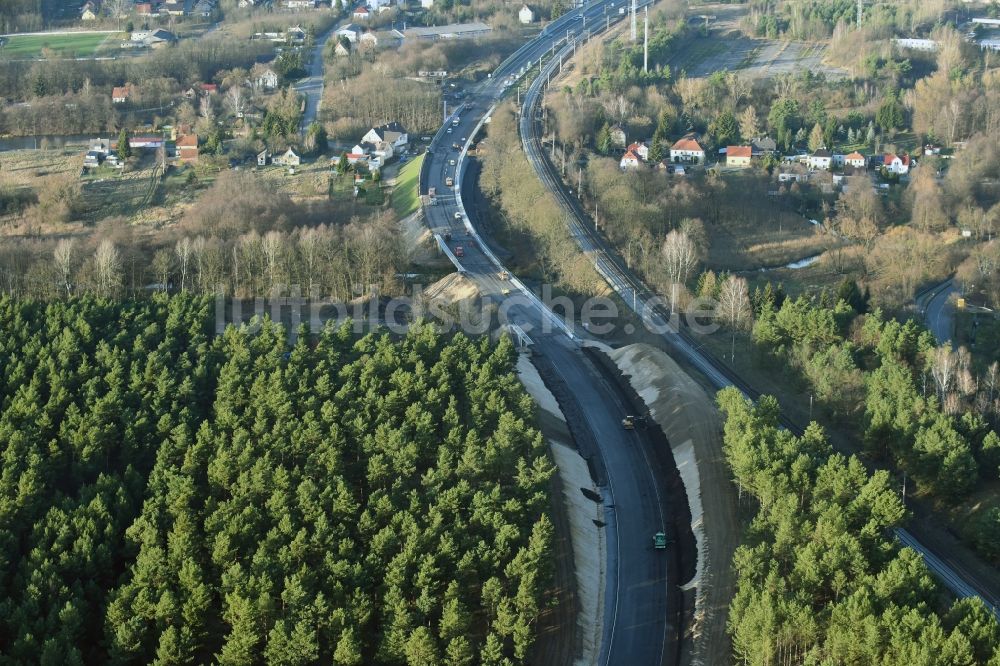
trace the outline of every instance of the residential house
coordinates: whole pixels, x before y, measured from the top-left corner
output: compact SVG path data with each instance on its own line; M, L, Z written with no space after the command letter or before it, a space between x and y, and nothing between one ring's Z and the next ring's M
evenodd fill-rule
M352 150L352 152L346 153L348 164L353 165L359 162L363 162L367 160L367 156L363 152L359 152Z
M334 52L336 56L349 56L351 52L342 42L338 41L337 42L334 48Z
M279 77L271 68L263 67L259 68L255 66L254 71L252 71L253 83L257 88L266 89L274 89L278 87L279 83Z
M649 157L649 146L644 142L634 142L627 147L627 152L632 152L636 155L643 161L648 161Z
M610 139L612 147L619 147L623 149L626 147L626 133L624 127L617 123L616 125L610 128Z
M350 23L337 30L335 34L339 37L345 37L352 43L356 43L360 36L364 31L363 27L354 23Z
M133 45L137 45L155 48L163 45L170 44L177 41L177 37L172 32L162 29L154 29L156 30L132 31L130 39Z
M97 16L98 10L94 3L88 1L80 8L80 16L82 21L91 21L96 20Z
M137 2L134 7L136 14L140 16L152 16L154 13L153 2Z
M689 135L679 140L672 145L670 151L670 160L675 163L703 164L705 160L705 151L700 145L694 137Z
M107 139L98 138L96 139L92 139L89 144L88 152L96 153L102 156L106 156L111 153L111 141Z
M115 154L113 153L108 155L105 159L105 165L116 168L123 168L124 162Z
M303 43L305 40L307 35L306 31L299 26L295 26L287 29L285 34L288 41L295 43Z
M290 147L281 155L273 157L272 162L273 164L281 166L299 166L301 163L301 157Z
M271 159L271 153L266 148L256 155L256 161L258 166L266 166Z
M726 165L729 167L738 167L743 168L751 166L752 150L752 146L727 146L726 153Z
M371 11L365 6L363 5L358 7L354 10L352 14L352 18L356 20L368 20L371 16Z
M219 90L218 85L213 83L200 83L199 86L202 94L207 96L217 94Z
M816 170L830 170L832 163L832 155L830 151L825 149L819 149L807 156L806 161L808 168Z
M928 144L924 146L923 154L926 156L940 155L941 151L941 147L937 145L932 144Z
M640 167L641 161L638 155L632 150L627 150L620 160L620 170L636 169Z
M759 157L773 154L777 152L777 145L775 140L769 137L760 137L751 140L752 157Z
M183 16L187 14L186 0L166 0L162 6L163 11L169 15L174 16Z
M286 0L285 5L288 9L316 9L316 0Z
M195 5L192 11L193 15L205 18L210 17L214 9L214 0L199 0Z
M176 155L181 162L188 163L197 162L199 154L199 143L197 134L190 134L179 137L176 141Z
M126 84L125 86L113 87L111 98L114 104L122 104L127 102L132 95L133 91L133 86L130 84Z
M408 134L404 127L399 123L394 121L381 126L370 129L362 138L362 142L366 142L376 144L381 141L392 144L393 148L404 148L408 143Z
M808 180L808 176L805 174L796 173L792 172L782 172L778 174L778 182L800 182Z
M525 24L532 24L535 20L535 13L528 5L524 4L521 8L518 13L518 18L520 23Z
M907 174L911 165L911 160L908 154L899 155L888 153L883 157L883 164L887 172L899 175Z
M863 155L856 151L844 156L844 166L862 169L865 168L866 163L866 159Z
M391 2L390 0L365 0L365 3L370 10L373 11L380 12L386 9L390 8Z
M238 5L239 8L244 8L253 7L257 4L256 0L239 0Z
M89 151L84 155L83 168L95 168L100 165L100 161L102 157L101 154L95 151Z

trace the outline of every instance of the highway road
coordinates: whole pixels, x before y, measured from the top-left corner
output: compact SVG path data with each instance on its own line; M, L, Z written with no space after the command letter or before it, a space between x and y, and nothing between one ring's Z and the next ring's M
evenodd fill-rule
M542 93L550 73L553 77L560 63L550 62L529 88L522 102L520 125L523 147L534 170L565 211L571 233L581 250L593 260L597 270L628 306L640 315L650 329L661 333L674 350L702 372L716 388L736 386L748 397L755 399L760 395L754 389L703 352L691 334L670 319L669 304L648 289L596 232L577 199L569 194L560 179L556 168L547 157L541 145L539 116ZM978 596L1000 619L1000 599L976 579L947 553L932 550L905 529L897 529L896 535L900 542L921 553L929 569L957 597ZM948 297L955 288L954 283L948 283L927 303L932 327L939 340L951 339L953 326ZM782 417L783 426L801 436L801 428Z
M604 28L612 15L610 2L596 2L581 10L574 10L548 25L544 33L511 56L490 77L468 90L465 103L449 116L433 139L422 173L421 192L436 189L436 204L424 204L426 222L458 269L475 281L484 296L499 304L502 318L526 331L536 352L550 360L559 381L571 389L563 393L572 411L582 416L577 423L597 450L593 460L606 518L607 570L600 664L676 664L679 640L678 618L668 618L668 594L680 581L668 581L668 553L652 549L652 535L667 528L664 486L649 459L648 441L640 431L624 431L620 421L627 412L626 398L585 358L579 347L580 340L515 277L500 279L501 263L479 237L462 204L460 188L465 151L497 100L501 98L509 86L509 78L538 66L538 61L571 51L574 39L584 36L587 26Z

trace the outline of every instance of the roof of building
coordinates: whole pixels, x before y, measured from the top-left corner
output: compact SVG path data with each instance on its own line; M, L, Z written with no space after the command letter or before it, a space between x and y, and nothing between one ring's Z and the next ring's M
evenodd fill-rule
M179 136L175 145L179 148L198 148L198 136L194 134L188 134L190 135Z
M622 158L622 161L626 161L626 160L639 162L640 160L633 150L629 149L625 153Z
M680 151L685 151L704 152L704 151L698 142L694 139L690 137L684 137L676 142L671 146L671 150Z
M405 35L415 37L432 37L448 35L452 35L456 36L482 34L492 31L491 27L481 22L472 22L474 23L451 24L441 26L419 27L409 27L404 32Z
M899 157L903 165L909 165L910 161L910 158L908 154L897 155L893 153L887 153L884 157L884 165L891 165L895 158Z
M365 15L370 14L370 12L367 7L363 5L355 9L353 13L356 15Z
M769 137L759 137L752 140L751 145L761 150L768 150L773 151L777 149L777 145L775 140Z
M865 159L863 155L856 151L855 151L845 156L845 161L852 161L863 160Z
M218 92L218 85L213 83L202 83L200 87L203 91L208 92Z
M820 158L832 158L832 154L829 150L825 149L818 149L812 153L811 157Z
M112 98L124 98L128 97L131 93L131 86L117 86L113 87L112 94Z
M732 157L739 157L750 158L752 155L752 150L751 146L727 146L726 151L727 158Z
M393 133L398 135L407 134L406 129L398 122L394 121L383 125L372 128L380 138L385 141L386 133Z

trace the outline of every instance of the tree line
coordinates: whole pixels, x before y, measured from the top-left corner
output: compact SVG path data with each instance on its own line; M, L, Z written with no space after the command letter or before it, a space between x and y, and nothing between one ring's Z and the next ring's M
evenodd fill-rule
M799 438L779 426L777 400L764 395L755 405L732 387L719 392L717 401L725 416L724 451L737 483L757 501L757 511L732 561L737 573L737 592L730 606L729 628L736 657L748 664L822 663L959 665L996 663L1000 656L1000 628L991 612L979 599L963 599L945 606L940 591L918 552L898 546L891 532L905 521L906 511L884 470L869 476L859 459L834 454L821 427L813 422Z
M357 339L346 327L304 335L289 349L283 329L265 322L259 330L230 328L222 336L210 338L210 298L158 296L119 304L90 297L48 302L0 297L1 428L5 468L0 485L0 655L11 664L156 663L514 664L525 663L551 574L547 484L553 472L542 437L531 424L535 408L515 375L512 343L442 336L431 326L415 327L403 340L376 333Z

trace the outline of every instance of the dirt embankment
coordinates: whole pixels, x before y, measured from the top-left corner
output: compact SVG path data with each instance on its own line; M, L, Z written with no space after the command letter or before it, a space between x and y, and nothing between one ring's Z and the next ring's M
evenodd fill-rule
M602 529L598 526L604 518L602 504L591 499L599 495L599 491L591 477L587 462L576 449L564 415L555 397L546 385L527 355L520 355L517 366L519 377L539 407L539 419L541 430L548 440L558 473L553 482L554 501L562 506L556 507L557 567L557 606L554 612L544 614L539 623L539 635L532 657L532 664L591 666L597 662L603 630L602 613L604 602L606 546Z
M686 490L698 552L697 572L689 586L696 588L695 619L692 629L693 636L692 663L710 665L730 662L731 646L726 630L728 607L734 593L735 581L731 565L732 556L740 537L736 496L722 450L721 420L712 398L665 353L646 344L634 344L612 351L611 357L649 408L651 417L661 426L668 440Z

